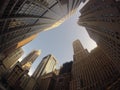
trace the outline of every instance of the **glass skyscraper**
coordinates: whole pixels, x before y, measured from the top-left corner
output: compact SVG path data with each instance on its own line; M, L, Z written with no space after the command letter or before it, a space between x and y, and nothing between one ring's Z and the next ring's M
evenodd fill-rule
M3 0L1 1L0 14L0 52L10 51L12 49L18 48L24 45L32 40L36 37L39 32L51 29L59 25L63 22L64 22L66 18L70 16L76 9L79 5L82 0Z
M32 76L33 77L36 79L37 79L42 76L49 73L54 71L57 63L57 59L52 55L50 55L52 54L48 55L42 59L42 60L35 71Z

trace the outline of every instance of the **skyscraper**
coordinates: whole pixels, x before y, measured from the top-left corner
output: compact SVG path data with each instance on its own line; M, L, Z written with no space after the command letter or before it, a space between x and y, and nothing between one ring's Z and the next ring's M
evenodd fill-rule
M100 47L98 47L96 48L82 58L80 57L82 56L77 55L75 56L75 60L77 57L77 63L76 60L73 62L72 71L72 80L70 86L70 90L76 90L80 89L85 90L105 90L110 87L113 86L115 86L114 89L116 88L117 84L120 84L115 82L120 82L119 80L120 76L119 68L118 67L119 63L118 62L116 67L116 62L108 57ZM85 52L86 51L82 49L84 48L77 50L81 52L81 50ZM75 42L73 43L77 42L79 41L73 41ZM79 48L79 44L77 44L76 45L78 45ZM76 52L73 53L76 54ZM110 90L112 89L107 89ZM73 46L74 45L75 45L74 43ZM119 88L118 86L117 88Z
M120 29L119 31L120 27L120 18L119 20L120 14L120 0L98 0L100 1L93 0L89 0L89 2L80 10L81 14L80 18L79 19L78 24L84 26L87 30L91 38L96 41L97 45L103 49L106 54L112 59L116 62L119 63L120 57Z
M3 65L4 65L6 69L10 69L12 67L16 64L18 60L23 54L24 53L22 48L18 48L20 49L17 49L8 55L3 61Z
M26 70L26 69L29 70L32 64L41 53L41 51L39 50L35 50L33 51L24 58L20 63L22 66L22 68Z
M73 48L74 52L74 57L73 55L74 62L77 62L75 63L79 62L79 60L87 56L88 54L88 53L87 49L84 49L82 45L78 39L74 41L73 44L73 46L74 50ZM78 57L79 57L79 58L78 59Z
M42 60L31 77L31 78L28 83L26 87L25 86L25 90L29 90L27 89L32 90L37 90L41 89L42 90L49 87L50 82L54 81L54 77L52 76L56 75L54 73L55 68L56 70L55 66L56 68L57 61L54 56L50 54L51 55L48 55L42 59ZM51 88L51 85L50 86Z
M25 57L22 61L17 63L13 69L8 76L7 79L8 84L14 89L17 90L21 90L21 88L25 88L25 84L26 86L28 81L29 83L29 78L28 80L29 77L27 75L32 64L35 60L40 54L41 53L40 50L35 50L33 51Z
M23 54L24 53L22 48L20 48L13 51L13 52L8 55L4 57L5 58L1 60L0 63L0 76L4 74L9 70L16 64L18 60Z
M4 50L4 53L11 49L17 48L22 46L29 42L36 37L39 32L48 30L57 26L64 22L66 18L70 16L76 9L78 7L82 0L2 0L0 4L0 30L1 28L0 35L0 52L3 52ZM21 43L22 41L22 45Z
M32 76L33 77L36 79L40 77L41 77L41 76L54 71L57 63L57 59L52 55L51 54L46 56L45 56L40 63L35 71Z

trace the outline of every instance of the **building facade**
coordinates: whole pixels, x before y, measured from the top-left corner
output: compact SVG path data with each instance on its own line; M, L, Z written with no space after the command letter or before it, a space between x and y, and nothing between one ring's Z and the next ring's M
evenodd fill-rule
M54 85L54 87L55 85L54 90L70 90L70 86L68 85L70 85L71 77L71 72L69 73L65 73L61 74L56 77L56 81Z
M36 37L39 32L48 30L58 26L59 25L63 22L64 22L66 18L70 16L76 9L79 5L81 1L81 0L43 0L5 0L1 0L0 5L0 30L1 28L0 35L0 52L5 53L5 55L8 50L18 48L24 45L29 42Z
M26 82L26 80L24 81L23 79L26 74L27 76L28 70L24 70L22 69L20 64L18 63L9 74L6 79L7 79L8 86L13 90L23 90L23 87L22 89L23 85L21 84L24 82ZM22 85L22 86L21 86L21 85Z
M103 50L100 49L102 48L97 47L85 56L82 59L81 56L76 54L76 52L73 53L77 55L75 56L74 54L75 58L74 56L75 61L73 62L72 71L72 80L70 84L70 90L80 90L78 89L83 90L107 90L105 89L112 90L107 88L109 87L120 88L120 87L116 87L117 85L115 87L114 83L118 81L120 77L120 73L118 68L117 67L118 66L119 68L119 63L118 63L116 67L116 64L116 63L105 54ZM84 50L82 49L77 50L80 52ZM77 40L73 42L75 43L79 41L77 41ZM75 44L79 46L78 47L82 45L80 44L81 45ZM85 49L84 52L85 54ZM78 51L77 53L79 54ZM74 43L73 45L75 45ZM74 46L76 47L78 46Z
M100 1L93 0L89 0L89 1L80 11L81 15L79 19L78 24L85 27L89 34L92 39L96 41L97 45L103 49L106 54L117 63L119 63L120 57L120 29L119 31L120 25L119 26L120 22L120 1L118 0L98 0ZM120 68L119 66L118 68ZM116 65L117 67L117 64Z
M55 84L54 87L55 85L54 90L70 90L70 85L69 87L71 79L71 74L72 66L73 62L71 61L69 62L64 63L62 67L61 66L60 71L59 75L57 75Z
M35 89L35 88L32 90L54 90L55 85L56 81L55 83L56 79L56 74L53 72L49 72L51 73L48 73L42 76L41 77L39 85L39 89Z
M32 76L33 77L36 79L37 79L43 75L47 74L48 73L53 72L56 68L57 63L57 59L52 55L51 54L46 56L45 56L40 63L35 71Z
M5 67L7 70L11 68L17 63L19 58L23 55L24 52L22 48L18 48L20 49L17 49L6 57L3 61L3 63Z
M5 58L1 60L0 63L0 76L3 75L15 65L20 57L22 56L24 52L23 52L22 48L20 48L13 51L13 52L8 55L4 57Z
M24 90L33 90L33 88L36 88L38 90L40 90L35 87L37 87L37 85L36 80L32 77L30 77L27 82L27 83L22 85L22 86L25 85ZM25 82L26 82L26 81L25 80Z
M8 83L8 85L12 88L16 90L24 90L27 86L29 82L30 84L29 80L33 80L31 79L30 78L28 75L29 70L32 64L40 54L41 53L40 50L35 50L33 51L25 57L22 61L17 63L13 69L14 70L11 70L9 74L6 79L7 79Z

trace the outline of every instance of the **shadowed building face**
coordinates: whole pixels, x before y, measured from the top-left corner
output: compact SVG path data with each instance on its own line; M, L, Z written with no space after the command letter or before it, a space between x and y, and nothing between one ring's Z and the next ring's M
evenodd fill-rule
M119 69L119 64L120 62L113 60L115 59L110 59L106 53L99 47L96 48L89 53L86 53L86 50L82 48L80 48L78 47L82 47L80 43L80 41L76 40L73 42L74 58L72 59L74 59L72 67L72 79L70 83L70 90L111 90L118 88L119 90L119 78L120 74ZM77 46L78 50L76 50L75 46L76 48Z

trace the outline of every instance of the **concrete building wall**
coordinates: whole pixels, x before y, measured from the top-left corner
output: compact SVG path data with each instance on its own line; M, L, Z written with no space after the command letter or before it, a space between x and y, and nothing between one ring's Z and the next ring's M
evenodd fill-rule
M115 82L120 78L120 73L118 68L117 67L118 66L119 68L119 62L117 65L116 67L116 63L116 62L107 56L105 52L99 47L96 48L89 53L90 54L85 56L87 57L82 58L78 55L75 56L78 58L77 63L75 62L73 62L72 73L72 80L70 84L71 90L75 90L79 89L84 90L104 90L108 88L108 86L109 86ZM80 50L79 50L80 52L82 51Z
M80 11L81 15L79 19L78 24L85 27L87 30L91 38L96 41L97 45L103 49L106 54L117 63L119 63L120 57L120 29L119 31L120 25L119 26L120 20L119 18L120 14L120 1L118 0L102 0L98 1L94 0L89 0L89 1Z

